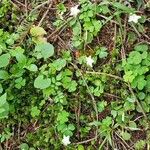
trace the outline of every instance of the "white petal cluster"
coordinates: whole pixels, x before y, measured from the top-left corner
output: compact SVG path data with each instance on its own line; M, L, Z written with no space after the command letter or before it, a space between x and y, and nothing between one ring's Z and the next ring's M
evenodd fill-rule
M133 14L129 16L129 18L128 22L131 22L138 23L138 20L142 17L135 14Z
M93 67L94 60L91 58L91 56L87 57L86 56L86 61L87 65L90 65L88 66Z
M78 8L79 5L75 5L77 6L71 7L70 12L70 16L72 16L76 17L80 12L80 10Z
M62 141L63 145L67 146L67 145L71 143L69 139L70 139L70 136L65 136L64 134Z

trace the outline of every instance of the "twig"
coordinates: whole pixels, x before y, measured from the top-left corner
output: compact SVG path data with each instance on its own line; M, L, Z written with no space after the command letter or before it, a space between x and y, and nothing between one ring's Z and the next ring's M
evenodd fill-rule
M46 38L49 39L50 38L60 30L63 28L64 29L69 22L73 19L73 18L74 17L70 18L59 27Z
M142 115L134 119L134 122L138 120L144 116Z
M91 90L90 90L88 85L87 85L86 81L83 76L80 70L75 64L71 63L74 67L75 68L79 71L82 76L81 77L83 80L86 86L90 96L91 96L92 101L93 105L96 115L96 121L98 121L98 111L97 107L96 102L93 95L92 96ZM97 139L98 131L98 127L96 127L97 129L95 135L96 140Z
M27 0L25 0L25 6L26 14L26 18L28 15L28 5Z
M20 134L21 130L20 132L21 125L21 122L19 122L18 127L18 140L20 143Z
M150 150L150 144L148 142L147 145L147 150Z
M100 143L99 150L101 150L102 147L105 143L107 139L106 137L101 144Z
M128 19L126 14L125 19L124 28L123 37L123 41L122 48L123 52L122 50L123 56L124 60L126 57L125 49L126 47L125 48L126 43L127 31L127 19Z
M90 142L97 139L96 138L95 136L94 138L93 138L79 142L75 143L72 143L76 145L87 143Z
M113 52L116 48L116 43L117 31L117 26L118 25L114 24L114 33L113 42L114 40L113 45Z
M11 0L10 2L11 4L19 10L20 10L19 6L13 2Z
M91 74L102 75L108 76L113 78L118 79L122 81L124 81L123 78L120 77L115 75L109 74L102 72L96 72L86 71L87 74Z
M49 3L49 0L45 2L44 2L41 4L35 7L30 13L31 14L38 9L45 5ZM29 16L30 16L30 15L29 14Z
M43 21L47 15L49 11L52 6L53 2L53 0L49 0L49 4L50 3L48 8L42 17L38 25L38 26L42 26L41 25Z
M112 16L110 17L109 18L103 15L99 14L96 15L106 20L106 23L110 21L111 22L116 24L119 25L118 22L117 22L111 19L114 18Z
M145 43L150 45L150 42L143 40L142 40L137 44Z
M131 25L132 26L134 30L137 34L140 39L141 35L132 22Z
M120 144L123 146L124 150L128 150L124 144L124 143L120 141Z
M14 0L15 2L24 7L26 6L17 0ZM13 2L12 1L12 0L10 1L11 3L17 5Z
M130 147L120 135L116 132L115 133L123 142L127 147L133 150L135 149L131 148Z
M57 37L62 43L63 45L66 49L69 49L67 45L58 34ZM56 39L55 38L55 40L56 40Z
M136 28L132 22L131 25L137 34L140 39L141 35L142 35L150 41L150 37L144 33L141 33L140 35L140 33ZM148 43L149 43L149 42L148 41Z
M104 92L105 97L106 96L113 97L119 99L120 99L122 98L118 96L110 93Z

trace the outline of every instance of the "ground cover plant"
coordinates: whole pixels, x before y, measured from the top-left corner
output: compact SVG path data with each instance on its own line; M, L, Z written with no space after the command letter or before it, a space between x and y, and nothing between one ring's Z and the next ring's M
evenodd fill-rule
M104 1L98 0L15 0L2 0L0 3L0 149L5 150L150 150L150 2L147 0L106 0Z

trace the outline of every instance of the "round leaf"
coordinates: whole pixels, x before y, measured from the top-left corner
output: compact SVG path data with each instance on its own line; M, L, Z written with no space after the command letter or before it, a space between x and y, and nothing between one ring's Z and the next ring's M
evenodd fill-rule
M0 68L5 67L9 64L10 58L10 54L4 54L0 56Z
M53 56L54 52L54 48L53 45L52 45L49 43L39 43L41 44L37 44L36 48L35 46L35 51L40 52L38 53L42 53L41 54L44 59L50 58L49 57Z
M49 87L51 83L51 80L49 78L45 78L45 80L43 75L39 75L35 80L34 83L34 87L37 88L41 89L45 89Z
M9 76L8 72L4 70L0 70L0 79L7 79Z
M31 64L26 68L30 71L36 72L38 69L36 65L35 64Z
M31 28L30 33L31 35L35 37L40 36L42 36L46 34L46 31L41 27L35 26Z

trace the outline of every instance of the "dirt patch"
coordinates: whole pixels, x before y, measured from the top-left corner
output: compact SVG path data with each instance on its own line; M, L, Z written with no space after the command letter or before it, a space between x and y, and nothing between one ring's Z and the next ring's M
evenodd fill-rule
M99 121L101 121L106 118L106 117L110 115L110 111L107 107L104 111L98 114Z
M132 134L132 140L134 143L140 140L145 140L146 138L146 131L142 131L140 130L141 131L136 131L135 133L135 130Z
M97 37L97 43L101 45L103 45L110 51L112 51L114 47L113 48L114 42L114 24L108 23L110 24L105 25L102 29Z

